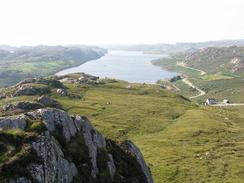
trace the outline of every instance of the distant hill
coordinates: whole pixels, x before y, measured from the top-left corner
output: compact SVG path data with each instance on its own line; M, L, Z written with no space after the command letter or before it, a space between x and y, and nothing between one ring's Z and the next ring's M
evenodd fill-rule
M171 53L182 52L186 51L190 49L197 49L209 47L220 47L239 46L244 46L244 40L221 40L217 41L199 42L194 43L188 42L190 43L185 42L173 44L167 44L163 43L155 44L147 44L127 45L115 45L105 46L105 48L110 49L120 50L137 51L141 51L151 53L162 53L167 54Z
M57 72L63 69L79 65L87 61L99 58L105 54L106 50L102 48L97 47L85 46L34 46L14 47L5 45L0 47L0 87L4 87L9 86L15 84L21 80L27 78L41 76L46 76Z
M209 73L215 73L221 71L229 72L234 73L242 73L244 70L244 47L230 46L232 47L211 47L195 50L197 51L190 51L186 52L185 60L186 64L195 68L201 69Z

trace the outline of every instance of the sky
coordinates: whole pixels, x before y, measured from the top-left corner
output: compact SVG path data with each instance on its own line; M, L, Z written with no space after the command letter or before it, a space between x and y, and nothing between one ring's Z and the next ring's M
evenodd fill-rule
M145 44L164 43L187 42L193 42L228 39L244 39L244 0L0 0L0 44L19 45L38 45L43 44L52 45L75 44L101 45L116 44Z

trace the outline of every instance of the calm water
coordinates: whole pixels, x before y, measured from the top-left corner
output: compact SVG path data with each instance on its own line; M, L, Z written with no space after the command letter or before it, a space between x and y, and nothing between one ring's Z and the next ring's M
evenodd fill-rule
M99 59L90 61L77 67L72 68L61 71L56 74L59 75L63 75L71 73L83 72L89 74L101 77L102 78L106 77L111 78L129 81L129 82L144 83L155 83L157 80L170 78L178 74L177 73L163 70L159 67L152 65L150 61L164 57L163 55L157 55L143 54L142 52L128 51L109 51L105 56Z

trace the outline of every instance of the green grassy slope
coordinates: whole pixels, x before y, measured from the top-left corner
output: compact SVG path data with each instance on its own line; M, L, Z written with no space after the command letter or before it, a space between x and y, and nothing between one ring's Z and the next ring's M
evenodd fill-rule
M56 93L56 89L53 89L48 95L60 102L68 113L77 114L81 114L88 117L96 128L108 137L118 141L126 139L130 139L138 145L150 167L156 183L173 182L243 182L244 178L243 174L244 164L243 160L244 156L244 108L229 109L221 108L203 107L193 103L183 97L174 94L155 85L147 85L131 84L121 81L105 80L103 84L95 85L93 84L85 85L66 84L69 93L80 96L80 99L67 97L62 97ZM20 96L17 97L0 100L0 105L12 102L26 100L34 100L39 96Z

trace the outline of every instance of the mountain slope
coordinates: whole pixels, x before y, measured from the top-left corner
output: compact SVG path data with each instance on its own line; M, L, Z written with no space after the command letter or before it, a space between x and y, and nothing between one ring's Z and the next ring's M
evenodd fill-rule
M105 138L92 126L87 118L77 115L72 117L62 110L48 107L60 106L58 102L46 97L42 97L35 101L30 102L22 101L15 105L14 104L5 106L2 113L5 117L0 117L0 183L53 183L57 182L62 183L103 183L115 182L120 183L154 183L150 172L139 149L130 141L126 141L119 143ZM49 82L47 79L41 81Z
M231 47L220 47L222 48L211 47L203 49L200 49L196 51L192 52L187 52L185 59L185 63L186 63L190 66L204 70L209 73L225 72L229 72L239 74L243 74L244 70L244 47L240 47L235 46Z
M51 102L50 106L52 107L58 103L61 108L75 116L81 114L87 116L91 121L92 125L108 138L120 144L125 140L132 140L140 149L152 172L154 180L158 183L169 182L243 182L244 178L242 172L244 165L243 160L244 148L243 143L244 123L243 125L244 115L243 108L229 109L198 106L182 96L176 95L156 85L131 84L126 82L107 79L102 81L99 78L82 74L67 75L69 76L56 77L28 80L24 81L13 87L5 89L1 91L2 99L0 103L3 106L2 111L2 116L22 113L26 110L22 102L36 103L40 101L39 97L45 95L56 102Z

